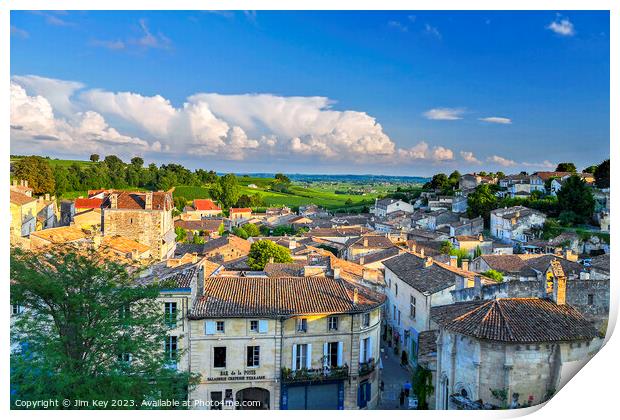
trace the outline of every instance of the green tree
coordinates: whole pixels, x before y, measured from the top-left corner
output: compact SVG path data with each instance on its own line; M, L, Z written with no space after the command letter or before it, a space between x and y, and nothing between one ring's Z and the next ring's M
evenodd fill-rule
M89 159L90 159L91 162L98 162L100 158L99 154L91 154Z
M243 228L239 227L234 227L233 230L233 234L243 239L248 239L249 235L247 233Z
M277 173L274 178L278 181L284 183L290 183L290 181L289 177L281 173Z
M253 269L258 270L262 270L269 261L272 260L277 263L281 263L292 262L292 260L289 249L279 245L269 240L260 240L252 243L248 257L248 265Z
M593 214L595 203L591 190L578 175L573 175L564 181L562 187L557 193L558 205L560 212L573 212L576 216L576 223L583 223L589 220Z
M429 396L433 393L434 389L432 377L432 372L424 367L418 365L415 370L413 375L412 382L412 389L413 393L418 399L418 409L424 410L428 409L427 401Z
M139 168L142 168L144 164L144 160L140 157L135 157L131 159L131 165L135 166Z
M577 171L575 164L571 162L563 162L558 164L556 168L556 172L571 172L576 173Z
M218 182L211 187L210 194L212 198L220 202L224 208L230 208L236 204L240 195L240 189L237 178L234 174L226 174L218 179Z
M157 300L160 290L172 286L165 283L139 284L123 265L101 260L101 256L92 250L63 247L56 247L37 254L12 248L10 256L11 303L21 305L27 309L15 317L11 330L11 340L15 345L10 356L11 401L22 400L70 399L110 401L119 399L135 401L135 408L140 408L141 401L153 398L183 401L187 399L187 391L196 384L197 376L169 368L171 362L178 362L181 353L164 348L170 326L165 322L162 304Z
M436 189L444 190L450 188L450 183L448 177L443 173L438 173L433 176L430 182L430 184L431 188Z
M180 226L176 226L178 227L175 227L176 239L177 242L185 242L187 238L187 230Z
M610 188L610 160L608 159L599 164L594 174L595 178L595 183L598 188Z
M483 184L476 187L475 191L468 196L468 216L471 218L482 216L487 224L492 210L498 207L498 199L495 195L489 184Z
M598 167L598 165L591 165L585 168L584 168L582 172L584 173L595 174Z
M499 283L503 282L503 274L500 272L493 269L490 269L486 271L481 274L494 280Z
M16 180L27 180L30 187L33 188L35 194L54 193L55 189L55 178L50 165L47 160L39 156L30 156L17 160L13 165L13 175Z
M246 224L242 226L242 228L246 233L248 237L255 237L260 236L260 231L258 227L254 224L250 223L246 223Z

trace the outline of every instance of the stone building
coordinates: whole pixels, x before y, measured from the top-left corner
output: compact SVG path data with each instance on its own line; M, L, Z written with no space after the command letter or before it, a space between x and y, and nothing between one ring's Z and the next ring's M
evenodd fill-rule
M153 258L162 260L173 256L176 245L176 236L174 229L172 216L173 202L171 192L145 192L109 191L101 203L102 215L102 232L104 236L123 236L134 240L149 247Z
M344 248L341 252L343 258L347 260L352 261L366 255L392 248L395 246L388 237L381 235L368 235L364 235L360 237L350 239L344 244Z
M11 216L10 227L10 232L11 244L17 244L22 242L23 238L28 237L36 228L37 200L31 196L22 192L11 190L10 193L10 212Z
M262 276L228 277L219 276L206 279L202 295L198 297L190 313L190 354L189 362L192 371L202 374L201 382L189 398L198 405L203 401L212 402L211 409L320 409L343 409L372 408L378 403L379 373L375 362L379 354L380 308L386 298L364 287L331 277L270 277ZM252 408L246 404L258 404Z
M496 209L491 211L490 218L490 228L491 234L503 242L515 244L521 243L522 244L536 237L534 230L542 227L546 219L546 215L539 211L522 206L513 206L515 207Z
M204 218L208 218L218 216L222 214L222 209L215 203L209 199L194 199L191 206L186 206L183 210L183 212L180 216L181 220L200 220Z
M503 298L456 303L432 308L432 319L438 326L436 361L435 405L437 409L449 409L460 408L473 402L478 402L482 408L494 407L515 408L539 404L551 398L571 377L571 373L583 365L600 348L601 342L598 333L580 312L565 303L561 284L555 286L553 299L527 298Z

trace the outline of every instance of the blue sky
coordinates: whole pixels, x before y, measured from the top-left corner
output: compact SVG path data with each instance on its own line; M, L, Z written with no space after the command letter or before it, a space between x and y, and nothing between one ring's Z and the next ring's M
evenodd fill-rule
M428 175L441 171L501 170L505 172L552 170L558 161L573 161L581 168L609 157L609 16L607 12L216 12L15 12L11 12L11 153L40 153L64 157L82 157L92 152L130 157L137 154L156 162L181 162L189 166L246 172L353 173Z

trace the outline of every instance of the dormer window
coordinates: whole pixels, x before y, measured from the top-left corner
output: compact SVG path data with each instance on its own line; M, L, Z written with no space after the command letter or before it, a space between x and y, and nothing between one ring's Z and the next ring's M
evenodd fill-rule
M297 319L297 329L296 327L297 332L303 332L303 333L307 332L307 319L305 318L299 318L301 319Z

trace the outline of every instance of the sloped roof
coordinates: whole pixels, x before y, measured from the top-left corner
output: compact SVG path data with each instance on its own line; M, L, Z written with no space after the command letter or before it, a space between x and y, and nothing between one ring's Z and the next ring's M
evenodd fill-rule
M31 237L36 237L47 241L53 244L62 244L75 241L84 239L88 236L83 230L76 227L70 226L63 227L52 228L34 232L31 233Z
M78 209L91 209L100 208L103 202L103 198L77 198L75 201L75 208Z
M267 263L263 270L269 277L275 277L298 276L303 274L304 264L296 262L290 263Z
M246 253L249 253L251 244L246 240L241 238L234 235L227 235L219 238L213 239L207 242L203 246L202 253L208 253L222 247L231 246L240 250Z
M106 192L106 197L103 199L102 208L111 208L110 195L113 194L117 194L117 208L120 209L134 210L145 209L145 197L148 192L116 191L111 190ZM156 191L158 192L152 192L152 210L171 210L173 206L172 196L171 192Z
M10 193L10 203L18 205L23 205L32 202L36 201L36 198L34 198L23 193L11 190Z
M602 254L591 258L591 267L596 269L602 271L609 273L610 271L610 254Z
M431 316L433 320L443 327L450 331L486 340L517 343L532 343L583 340L588 340L596 337L597 333L593 326L584 318L580 312L568 305L558 305L548 299L530 298L499 298L500 299L464 302L431 308Z
M223 219L204 219L200 220L175 220L174 226L183 228L187 230L204 230L212 232L218 232L219 228L223 223Z
M196 301L189 315L190 319L230 317L251 317L255 316L272 317L312 314L343 313L355 313L369 310L383 304L386 298L362 286L355 286L345 280L328 277L217 277L205 279L204 296ZM358 291L358 303L352 302L355 287Z
M253 209L249 208L230 208L230 214L237 213L251 213Z
M194 199L193 202L193 207L197 210L221 210L221 208L215 204L212 200L208 199Z
M359 237L350 239L345 243L345 247L350 248L378 248L385 249L390 248L394 246L391 240L385 236L373 234L365 235ZM366 240L366 245L363 244Z
M135 251L141 254L146 252L151 249L149 246L145 245L134 240L129 238L118 235L114 236L108 236L103 238L102 244L116 251L124 253L130 253Z

